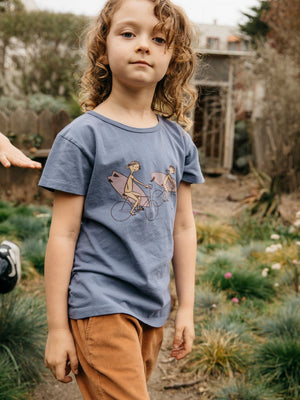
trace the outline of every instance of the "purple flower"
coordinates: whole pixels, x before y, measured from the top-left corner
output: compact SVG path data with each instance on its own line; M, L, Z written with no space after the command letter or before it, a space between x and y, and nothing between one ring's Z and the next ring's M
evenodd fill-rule
M235 297L234 297L231 299L232 303L237 303L235 304L239 303L239 299Z
M232 273L230 272L228 272L224 274L225 279L229 279L232 278Z

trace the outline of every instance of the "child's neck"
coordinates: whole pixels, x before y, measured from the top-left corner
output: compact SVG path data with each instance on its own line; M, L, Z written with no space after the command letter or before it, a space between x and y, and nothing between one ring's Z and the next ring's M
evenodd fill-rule
M147 128L155 126L158 123L157 118L151 107L153 95L153 92L147 93L135 90L136 91L126 91L126 96L119 90L112 90L110 96L93 110L104 116L131 127L140 128Z

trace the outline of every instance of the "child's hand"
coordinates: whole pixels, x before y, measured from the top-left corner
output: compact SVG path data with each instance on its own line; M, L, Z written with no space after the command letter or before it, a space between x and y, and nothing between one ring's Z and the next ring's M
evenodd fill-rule
M74 341L71 333L69 329L57 329L49 332L46 346L45 355L45 366L50 369L55 378L59 381L64 383L68 383L72 381L72 377L68 376L71 371L76 375L78 374L78 360L75 347Z
M35 169L36 168L41 169L41 164L32 160L24 155L21 151L11 144L7 137L0 133L0 162L3 166L7 168L13 165L24 168L31 168Z
M194 331L193 316L193 310L188 310L179 308L176 315L175 324L175 332L173 344L173 348L171 354L171 356L176 358L178 360L182 359L191 352L194 339L195 335Z

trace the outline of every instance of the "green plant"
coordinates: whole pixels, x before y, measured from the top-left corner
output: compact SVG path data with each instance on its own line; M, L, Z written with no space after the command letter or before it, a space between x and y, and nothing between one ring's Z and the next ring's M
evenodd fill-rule
M240 300L243 298L249 299L256 298L265 299L263 300L271 299L275 293L274 285L270 280L263 277L260 272L248 270L244 267L237 268L235 267L228 271L232 276L228 277L223 268L215 268L213 263L208 270L203 274L202 278L204 282L210 282L214 289L226 291L228 299L236 297Z
M17 376L16 372L15 367L11 361L9 354L4 353L0 355L0 400L29 400L29 394L25 384L21 384L16 377Z
M262 220L250 215L246 211L237 217L233 220L233 225L237 230L239 234L239 242L243 245L248 245L252 241L268 241L273 233L277 231L280 225L280 221L274 217L266 217Z
M263 344L257 349L254 361L256 366L264 379L267 381L270 386L277 385L280 389L281 394L283 394L285 399L289 399L291 400L298 399L300 395L300 349L299 336L296 340L289 337L283 338L275 338L268 341Z
M209 313L219 308L222 303L224 302L224 298L222 294L217 292L212 291L209 287L204 287L206 288L198 288L196 289L195 300L195 313L198 314Z
M13 212L9 209L7 208L1 209L0 207L0 223L1 223L8 219L12 213Z
M232 313L231 313L223 315L219 318L214 320L211 325L210 328L213 326L214 329L218 331L229 332L239 335L240 338L247 334L248 327L244 320L241 319L243 318L237 318L237 316Z
M29 385L39 381L42 371L43 354L46 330L46 319L44 302L38 298L22 294L17 290L10 294L0 296L0 358L7 354L16 371L15 374L19 381Z
M229 382L225 382L216 386L212 387L211 391L212 391L214 400L275 400L276 398L274 394L269 390L261 383L256 383L248 382L244 380L229 380Z
M258 324L259 328L263 335L267 335L275 338L279 338L283 339L287 338L296 340L300 338L300 302L298 298L294 299L296 300L291 299L289 303L286 304L282 307L270 318L265 318L261 320Z
M37 236L40 237L45 231L45 226L43 221L33 216L26 215L22 215L14 214L2 224L0 224L0 234L5 233L6 229L9 233L13 232L18 239L23 240L29 237ZM4 233L2 230L4 224Z
M242 372L244 371L248 361L249 351L244 343L239 340L238 335L232 332L218 331L214 329L210 330L203 329L200 339L200 343L196 344L192 354L186 363L186 368L187 368L196 372L200 372L206 376L217 377L222 376L227 376L232 377L235 372Z
M197 239L198 244L206 245L225 244L233 244L237 241L239 237L237 232L234 227L229 225L220 223L221 222L205 223L200 221L196 221Z
M46 242L41 239L32 238L28 238L23 244L23 248L24 250L22 254L24 258L31 262L37 270L39 272L43 274L44 270L44 263L46 247Z

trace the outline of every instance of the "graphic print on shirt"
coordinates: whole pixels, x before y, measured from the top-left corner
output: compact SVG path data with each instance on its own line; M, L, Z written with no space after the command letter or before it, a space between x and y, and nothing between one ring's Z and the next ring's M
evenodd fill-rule
M169 170L165 171L168 173L156 172L151 173L151 182L146 184L138 180L134 175L141 167L139 161L132 161L125 167L131 171L128 176L116 171L112 172L111 176L107 176L109 182L122 198L122 200L114 203L111 209L111 214L114 220L120 222L125 221L139 212L144 211L146 220L152 221L157 218L158 214L159 208L163 203L168 201L169 194L176 193L176 181L170 176L175 173L175 167L170 165ZM152 184L153 182L164 189L158 188ZM142 185L146 189L146 191L141 188Z
M160 186L164 188L166 192L165 193L163 197L163 201L168 201L168 198L169 192L176 192L176 182L172 177L171 175L175 173L176 171L174 166L170 165L168 171L167 169L167 174L159 172L153 172L151 175L151 182L155 182L156 183Z

